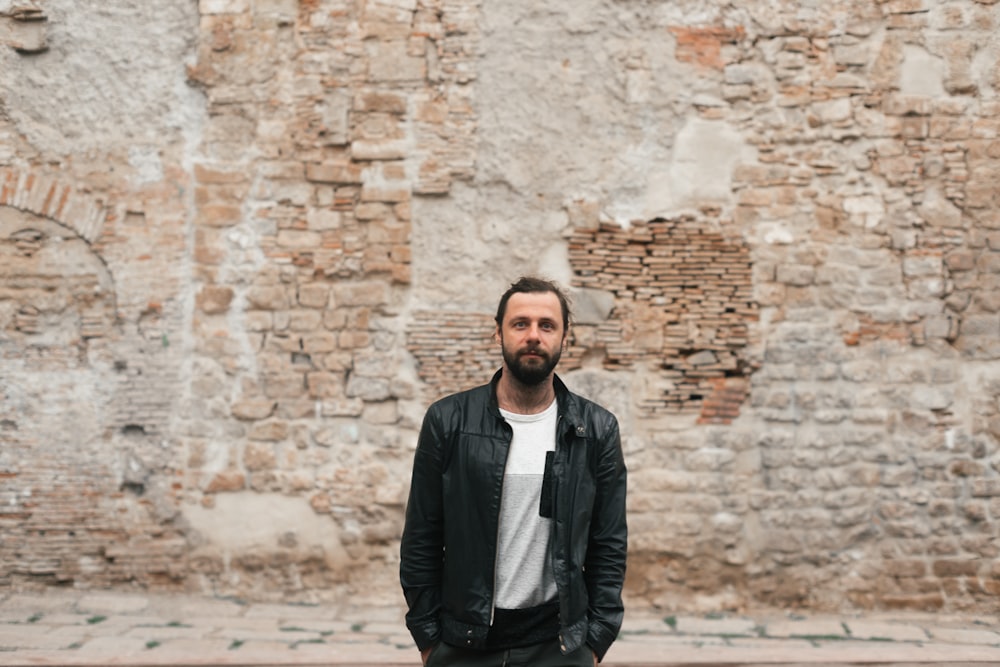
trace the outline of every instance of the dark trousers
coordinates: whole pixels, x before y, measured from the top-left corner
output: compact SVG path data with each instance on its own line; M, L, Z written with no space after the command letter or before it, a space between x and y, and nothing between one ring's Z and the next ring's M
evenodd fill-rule
M530 646L493 651L479 651L455 647L442 642L435 647L426 663L426 667L594 667L594 652L585 645L567 655L562 655L557 639Z

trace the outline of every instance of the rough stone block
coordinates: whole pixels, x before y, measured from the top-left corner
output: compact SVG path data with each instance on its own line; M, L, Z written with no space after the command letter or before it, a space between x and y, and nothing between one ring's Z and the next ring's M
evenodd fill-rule
M397 403L393 400L373 403L366 403L361 417L368 423L386 425L394 424L398 422L399 418Z
M298 0L254 0L254 9L256 13L266 16L277 16L280 20L290 21L294 20L298 13Z
M339 307L374 306L384 305L388 303L390 294L388 285L382 282L369 281L357 283L338 283L333 286L333 304Z
M317 109L321 117L323 144L328 145L345 145L349 142L351 97L349 92L345 90L336 90L326 94Z
M815 277L815 267L803 265L788 265L784 264L777 267L777 282L788 285L799 286L807 286L813 284Z
M334 210L311 208L307 214L306 219L309 230L317 232L323 232L336 230L341 228L343 224L343 212Z
M308 310L296 309L287 312L288 319L288 330L292 332L313 332L321 328L322 322L322 313L315 310Z
M1000 336L1000 315L994 314L985 314L981 315L968 315L962 318L960 331L962 336Z
M246 487L246 479L243 473L236 471L225 471L213 475L210 480L206 483L203 489L205 493L215 493L234 492L242 490Z
M971 493L973 497L1000 497L1000 479L978 479L972 481L972 488Z
M199 10L202 15L241 13L249 11L249 0L199 0Z
M323 308L328 304L330 296L331 289L329 285L325 283L319 283L317 284L310 284L300 285L298 289L298 304L304 307L311 308Z
M231 287L219 286L213 286L209 285L202 288L196 298L197 307L207 314L219 314L228 311L234 297L234 293Z
M390 398L390 384L388 380L384 378L370 377L365 377L357 375L353 375L349 378L346 390L346 395L350 398L359 398L365 401L382 401Z
M295 250L318 250L322 243L322 237L318 232L301 230L280 230L277 235L276 242L279 247Z
M244 465L248 471L256 471L271 470L275 468L277 460L273 444L270 442L250 442L245 446L242 458ZM266 436L269 430L275 428L276 421L265 424L262 428ZM275 438L266 438L272 442Z
M36 53L44 51L48 48L47 43L47 32L48 26L46 16L39 11L25 20L0 13L0 43L23 53Z
M941 276L943 267L942 258L938 256L909 256L903 258L903 274L908 277L927 276Z
M307 374L307 385L310 398L323 399L332 399L344 397L345 393L344 379L342 374L317 372L312 372Z
M261 398L244 398L235 402L231 407L231 412L235 417L245 420L260 420L265 419L273 414L276 405L273 400Z
M265 310L283 310L288 308L290 302L288 296L287 290L279 286L256 286L248 289L246 293L246 299L249 307L254 309Z
M401 160L408 156L410 149L409 142L404 139L359 140L351 141L351 155L356 160L370 161L385 160Z
M243 214L242 209L238 206L217 204L215 205L205 205L198 208L197 219L198 224L204 225L210 227L228 227L233 226L241 222Z
M960 576L975 577L978 571L979 563L977 560L938 560L933 562L933 573L939 577L956 577Z
M400 115L406 113L408 106L408 98L406 94L397 91L377 90L368 89L360 92L354 97L353 106L354 111L388 113Z
M328 417L357 417L362 414L364 407L364 401L359 398L349 397L335 400L327 399L322 401L321 408L323 416Z
M286 439L289 433L289 426L287 422L275 419L253 423L248 430L248 436L249 440L280 442ZM263 447L249 446L244 453L244 462L249 470L274 467L273 461L266 466L260 463L268 456L264 453L272 451Z
M322 163L306 163L306 177L308 181L337 184L362 184L362 167L356 163L348 162L326 162Z
M421 80L426 77L427 69L426 60L422 54L416 56L410 52L410 46L408 42L400 40L387 42L371 43L369 50L369 61L368 80L374 83L388 83Z
M268 375L264 378L263 385L264 394L269 398L275 399L296 398L301 396L306 388L305 380L302 374L294 373L277 373Z

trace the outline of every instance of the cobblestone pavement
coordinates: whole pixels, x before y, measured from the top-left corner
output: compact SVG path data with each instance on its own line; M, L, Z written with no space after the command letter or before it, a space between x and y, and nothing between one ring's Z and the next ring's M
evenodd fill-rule
M50 591L37 594L0 594L0 665L5 667L38 666L153 666L239 665L252 666L419 666L418 655L403 624L401 608L251 603L194 596L74 591ZM1000 619L926 614L800 615L771 610L749 615L665 615L629 610L621 636L603 662L611 666L672 665L1000 665Z

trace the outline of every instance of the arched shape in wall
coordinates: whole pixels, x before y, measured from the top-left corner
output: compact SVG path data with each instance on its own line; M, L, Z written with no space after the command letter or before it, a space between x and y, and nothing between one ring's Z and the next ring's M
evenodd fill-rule
M103 556L121 533L119 513L110 503L119 481L108 460L108 432L120 383L113 353L124 335L118 320L116 290L111 272L91 243L102 233L104 207L55 180L7 171L0 174L0 442L0 475L5 479L0 501L5 509L4 540L0 547L0 586L18 581L73 581L82 571L98 578L113 576L113 563Z
M0 208L0 277L4 286L0 296L0 357L7 359L18 357L28 366L40 361L47 366L68 362L68 357L82 353L90 340L111 336L116 326L115 291L111 274L102 260L76 232L56 222L5 206Z
M59 364L55 358L65 356L70 349L82 350L88 340L107 337L115 325L116 316L115 289L110 271L91 245L101 234L107 211L101 202L83 195L73 187L48 176L13 170L5 170L0 172L0 271L4 287L0 297L0 357L8 357L5 348L28 363L35 357Z
M49 176L12 169L0 169L0 204L51 219L67 227L88 242L94 242L101 234L107 215L107 208L102 202L83 193L69 185Z

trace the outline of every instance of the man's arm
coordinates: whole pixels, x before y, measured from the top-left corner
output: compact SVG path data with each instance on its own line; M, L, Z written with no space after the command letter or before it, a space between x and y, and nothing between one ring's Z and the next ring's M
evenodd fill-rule
M617 420L612 417L612 423L601 443L597 467L597 488L591 521L591 528L584 573L588 589L590 622L586 643L594 650L596 658L601 659L617 636L623 620L624 610L621 595L625 574L627 547L626 495L627 477Z
M443 437L440 421L432 414L433 406L424 418L415 455L400 551L400 581L408 607L406 622L418 648L422 653L434 645L440 638L440 618L441 584L443 564L443 515L441 454Z

